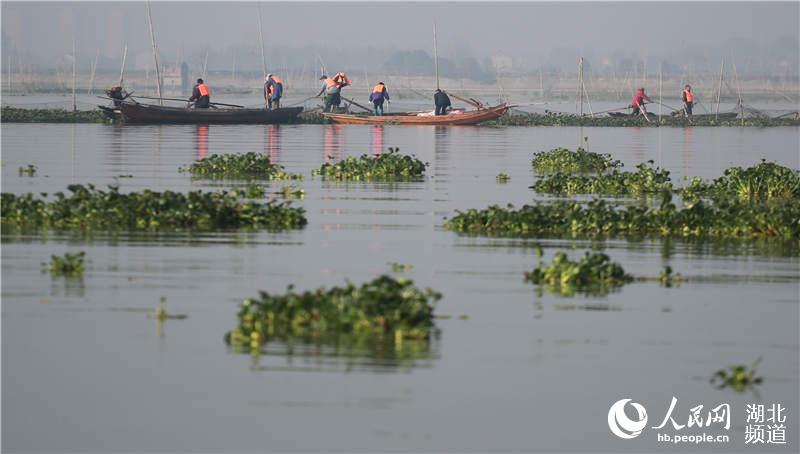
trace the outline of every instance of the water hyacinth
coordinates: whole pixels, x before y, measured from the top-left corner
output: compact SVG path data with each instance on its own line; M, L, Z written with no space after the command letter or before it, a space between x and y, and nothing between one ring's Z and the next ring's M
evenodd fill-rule
M579 175L573 175L559 172L539 178L531 188L540 193L563 194L592 194L615 195L636 195L648 193L654 193L672 190L672 183L670 182L669 171L653 166L653 160L646 163L639 163L635 172L615 170L593 176Z
M693 200L705 196L717 200L725 198L735 198L747 201L760 202L778 199L800 199L800 171L762 160L759 164L747 168L735 167L728 168L723 172L723 176L710 182L705 182L698 178L692 179L689 186L681 190L682 197L688 200Z
M412 156L401 155L398 148L389 148L387 152L374 156L363 155L357 158L347 157L333 164L325 163L320 168L313 171L313 175L321 175L326 178L338 180L375 180L390 181L418 179L424 177L426 168L428 164Z
M42 193L40 198L31 193L20 195L2 192L2 215L0 219L4 232L11 230L203 230L226 228L251 228L273 230L302 228L307 222L302 208L291 207L288 202L271 201L267 203L243 200L246 191L234 190L214 192L193 191L185 194L171 191L159 192L145 190L141 192L121 193L117 187L110 187L108 191L97 190L93 185L72 185L68 187L71 194L55 193L55 200L46 200L47 194Z
M194 176L213 178L259 178L271 180L301 180L303 175L286 173L281 165L271 163L269 156L252 152L242 154L214 154L197 161L186 168L180 169L190 173Z
M792 118L762 118L750 117L743 119L714 118L714 116L694 116L689 119L679 116L650 116L651 122L646 121L642 116L630 117L620 117L602 116L592 117L588 115L581 116L573 114L550 112L546 114L519 113L506 115L494 120L482 124L486 125L511 126L577 126L600 127L650 127L667 126L676 127L699 126L707 127L711 126L736 127L746 126L761 127L800 126L800 117Z
M383 275L357 287L349 283L343 287L324 288L297 293L291 285L283 295L260 292L259 298L243 300L238 315L239 325L225 335L225 341L232 347L258 349L270 339L287 339L293 337L335 338L342 334L379 341L390 340L398 344L405 339L426 340L434 329L434 304L442 295L430 289L418 290L408 278Z
M564 173L568 174L579 173L597 173L614 168L622 167L622 162L612 159L610 154L600 154L588 151L579 147L575 151L564 148L556 148L546 152L535 152L532 164L535 171L540 174L555 173Z
M710 383L717 386L718 389L730 388L737 392L743 392L763 382L763 378L757 375L757 367L761 360L760 356L750 367L743 365L730 366L728 369L721 369L714 373L710 379Z
M76 253L67 253L62 257L52 254L50 263L47 266L47 270L54 276L79 277L83 275L84 271L84 262L85 252L81 251Z
M2 106L2 122L8 123L12 122L23 123L105 123L109 120L98 110L86 111L77 111L73 112L62 109L27 109L8 106Z
M510 203L506 208L495 205L483 210L471 209L465 212L459 212L445 223L444 227L455 232L496 236L609 236L629 235L638 236L710 237L727 238L763 238L800 239L800 204L790 201L779 200L758 204L724 201L713 203L702 201L686 204L679 210L669 199L670 194L666 192L667 197L659 207L630 206L618 207L598 198L585 204L573 201L562 201L529 205L516 209Z
M505 173L499 173L496 177L496 181L499 183L506 183L510 181L510 176Z
M633 281L633 277L625 273L621 265L612 261L606 254L588 252L578 261L572 261L564 252L559 252L554 255L551 265L540 263L533 271L524 273L525 280L533 283L555 293L565 296L572 296L577 292L589 294L604 294L626 283Z

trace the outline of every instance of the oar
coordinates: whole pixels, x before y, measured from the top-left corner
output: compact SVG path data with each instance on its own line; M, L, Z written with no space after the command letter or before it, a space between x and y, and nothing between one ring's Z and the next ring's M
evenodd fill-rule
M347 101L352 104L363 109L368 112L372 113L373 111L373 109L371 109L359 104L353 100L345 97L344 96L340 96L343 100Z
M464 98L457 95L451 92L444 92L447 94L461 101L471 105L477 108L478 109L482 109L483 105L476 101Z
M158 98L142 96L136 96L137 98L146 99L158 100L161 99L169 101L187 102L187 100L185 99L169 98ZM211 102L208 104L213 105L227 106L229 107L244 108L244 106L238 105L219 103L215 102Z

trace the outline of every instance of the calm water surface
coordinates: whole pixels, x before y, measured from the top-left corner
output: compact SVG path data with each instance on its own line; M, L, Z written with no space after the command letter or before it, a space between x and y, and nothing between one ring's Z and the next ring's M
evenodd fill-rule
M537 263L530 241L463 237L442 229L443 219L462 209L533 201L532 152L587 142L591 151L610 153L630 168L649 159L672 172L674 180L694 176L716 178L726 166L756 164L762 157L798 169L800 142L797 128L457 128L308 125L284 126L142 126L2 124L2 191L7 192L63 192L68 184L120 185L122 191L208 189L241 184L192 180L177 169L212 153L264 152L291 172L305 173L303 206L310 222L304 230L286 233L128 234L80 239L63 236L2 236L2 438L4 451L17 452L488 451L759 451L743 444L746 403L782 403L789 411L786 452L798 451L799 260L795 252L755 245L613 240L601 243L561 240L545 240L545 261L563 249L576 256L589 248L602 248L634 275L657 275L666 264L694 281L669 289L650 283L634 283L606 297L541 297L521 277ZM419 285L443 292L436 312L454 317L437 321L441 335L412 360L273 343L260 359L228 351L221 337L236 324L237 303L261 290L282 291L292 282L300 289L365 281L388 271L390 261L414 265L410 275ZM660 445L652 429L633 441L613 437L606 422L610 404L627 397L646 405L653 426L661 422L673 396L677 396L676 420L686 421L692 406L730 403L733 413L730 445ZM381 152L393 146L431 163L425 182L383 184L326 182L309 177L312 168L344 156ZM752 361L762 356L759 372L766 380L756 394L714 389L707 380L719 368ZM40 270L50 255L85 249L89 263L83 280L54 279ZM168 311L188 314L188 319L160 324L146 317L164 295ZM39 167L36 177L19 177L16 168L30 163ZM495 183L500 171L512 176L509 184ZM271 192L287 183L272 182Z

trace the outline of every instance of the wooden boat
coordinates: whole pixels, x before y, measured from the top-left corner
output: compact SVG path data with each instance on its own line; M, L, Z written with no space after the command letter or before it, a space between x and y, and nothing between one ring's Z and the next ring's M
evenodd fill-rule
M421 116L416 112L403 112L380 116L364 114L352 114L323 113L321 114L335 123L346 124L379 125L387 124L452 126L450 125L474 125L498 118L505 114L511 106L505 104L501 104L496 106L475 110L436 116L430 115Z
M153 124L265 124L284 123L292 120L303 111L303 107L282 108L274 110L268 110L261 108L211 108L199 109L180 107L172 107L135 103L122 103L119 108L121 112L122 121L126 123Z

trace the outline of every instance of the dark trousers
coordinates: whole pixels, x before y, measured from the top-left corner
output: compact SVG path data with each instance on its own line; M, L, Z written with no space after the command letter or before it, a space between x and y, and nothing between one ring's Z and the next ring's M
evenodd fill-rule
M268 109L270 110L275 109L279 109L280 107L280 98L272 99L273 98L268 98Z
M325 103L324 112L331 112L334 108L338 108L341 102L340 93L333 93L325 95Z
M693 103L694 102L686 102L685 105L686 114L690 116L692 115Z
M197 100L195 102L195 108L209 108L210 106L210 98L207 96L202 96Z
M438 105L436 106L435 115L445 115L449 106L442 106Z
M378 116L382 116L383 114L383 109L384 99L381 99L373 101L374 111L375 115Z

